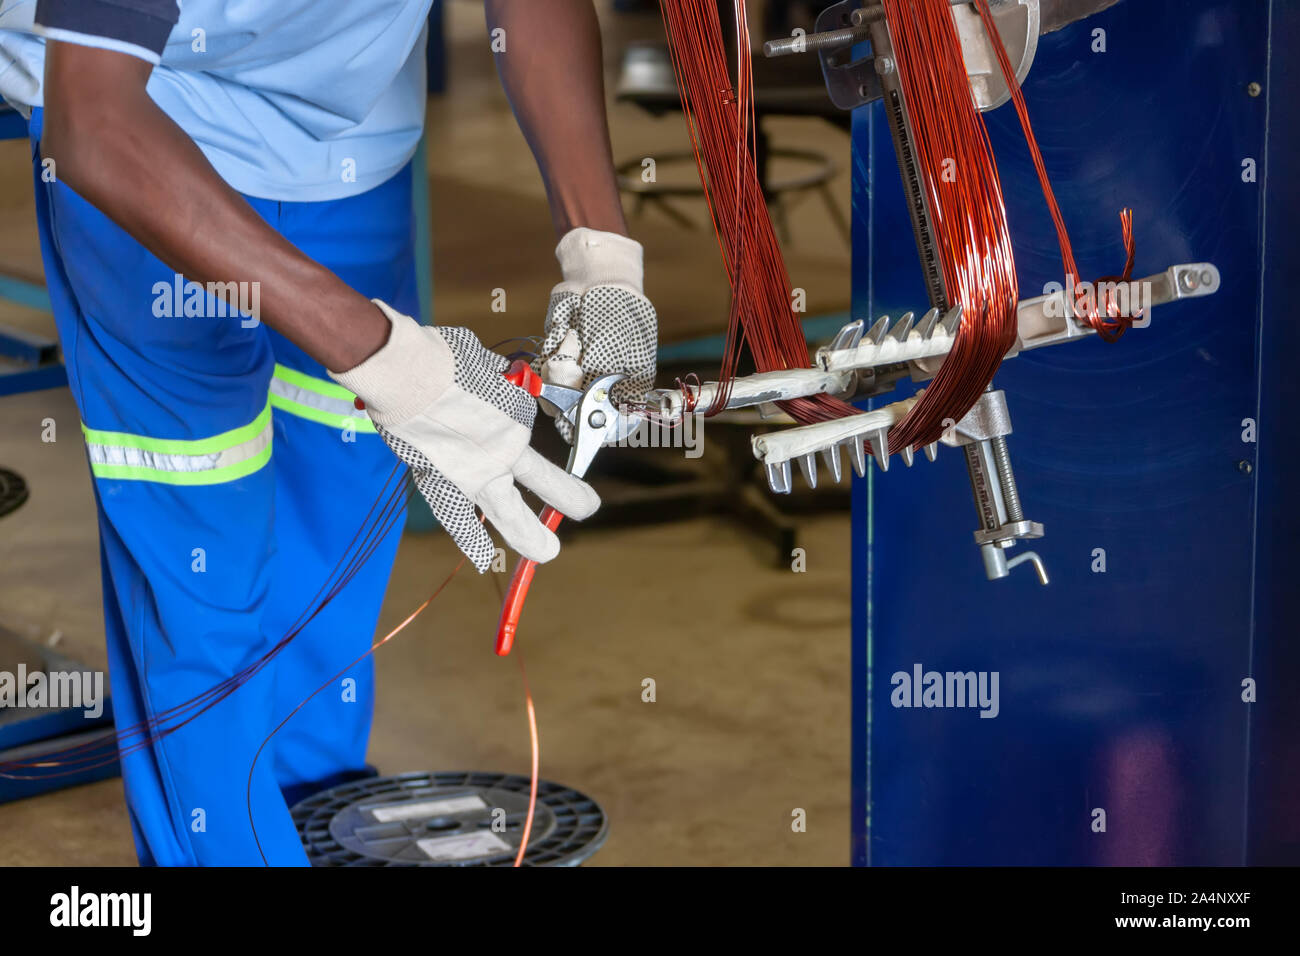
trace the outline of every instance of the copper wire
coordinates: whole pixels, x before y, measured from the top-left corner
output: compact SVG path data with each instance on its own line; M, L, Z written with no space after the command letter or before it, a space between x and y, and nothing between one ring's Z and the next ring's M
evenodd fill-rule
M882 0L915 142L918 171L928 206L949 307L961 303L964 311L953 348L921 398L890 434L891 448L929 444L968 412L989 383L1015 338L1018 285L1001 185L986 126L971 92L960 40L948 0ZM731 83L716 0L661 0L660 5L690 140L732 293L718 392L706 415L725 409L743 345L749 349L758 372L808 367L807 347L797 315L792 311L789 280L757 175L751 52L744 0L735 0L736 84ZM1062 216L1051 187L1019 86L985 0L974 0L1012 96L1056 228L1071 291L1078 285L1078 271ZM852 414L858 409L837 399L822 395L779 403L797 422L806 423ZM1109 298L1100 306L1092 302L1082 318L1111 342L1132 323ZM1131 210L1121 214L1127 259L1123 280L1131 275L1134 253ZM694 395L682 385L684 408L694 408Z
M259 658L235 674L186 701L159 712L134 725L106 733L86 743L51 753L35 760L19 760L0 763L0 778L23 780L44 780L76 775L110 765L179 730L229 697L266 667L344 589L399 520L407 491L405 466L396 465L381 492L329 576L283 638ZM259 744L249 768L246 795L250 827L263 864L268 863L260 842L252 809L251 790L255 769L262 753L282 727L324 689L403 631L432 604L465 564L463 557L436 589L406 618L345 667L299 702ZM536 801L540 746L537 734L535 706L524 675L525 704L529 717L532 772L528 818L515 866L519 864L527 848Z
M64 777L111 765L121 757L128 756L177 731L214 707L256 676L296 638L302 631L351 581L399 519L406 491L404 466L394 466L380 493L340 559L312 600L282 638L265 653L236 673L185 701L152 714L136 724L110 731L81 745L62 749L36 760L22 760L0 763L0 778L31 780Z
M735 0L736 79L734 87L726 59L722 27L715 0L661 0L661 8L688 131L732 294L717 396L704 414L712 416L725 408L743 347L748 349L759 372L807 367L809 357L805 337L792 301L789 279L755 165L757 124L754 104L751 47L744 0ZM823 395L780 403L799 422L822 421L855 411L850 405ZM683 388L684 406L694 408L692 394Z
M246 790L246 800L248 816L255 843L264 865L269 865L258 836L252 806L251 790L256 766L263 752L278 732L313 699L322 691L334 684L348 672L400 633L416 619L442 592L464 565L467 559L463 556L453 569L435 590L401 622L383 637L376 641L364 652L324 682L296 705L274 728L259 745L249 769Z
M1076 290L1080 283L1080 274L1066 225L1032 127L1026 102L986 0L976 0L976 7L999 61L999 66L1010 92L1057 235L1067 280L1065 287L1068 292ZM1130 306L1128 315L1120 314L1114 302L1108 299L1103 313L1094 297L1088 299L1089 307L1081 317L1094 328L1102 339L1108 342L1115 342L1143 314ZM1120 212L1122 239L1126 254L1126 262L1122 275L1102 277L1098 283L1130 280L1134 266L1136 253L1132 209L1126 208ZM1067 299L1078 298L1067 295Z
M947 0L883 0L903 100L908 105L920 184L930 213L929 223L950 307L960 304L964 312L952 349L922 397L890 433L890 447L918 447L938 440L946 427L963 418L987 386L1016 336L1016 309L1019 293L1002 189L987 130L971 92L957 28Z

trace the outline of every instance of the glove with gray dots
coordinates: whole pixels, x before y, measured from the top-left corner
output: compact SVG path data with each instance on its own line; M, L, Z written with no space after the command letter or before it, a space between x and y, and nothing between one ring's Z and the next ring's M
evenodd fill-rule
M529 489L568 518L583 519L596 511L600 501L591 487L541 456L529 446L537 404L531 395L503 378L510 362L503 356L485 349L469 329L424 326L374 299L392 324L388 342L373 355L348 372L331 373L331 378L360 397L379 434L411 470L413 481L460 550L483 572L489 568L495 552L493 541L474 510L478 507L508 545L527 558L543 563L558 555L559 541L523 500L517 485Z
M583 227L571 230L561 240L556 251L564 280L552 290L544 330L545 335L534 366L547 383L583 389L596 377L615 372L626 372L629 376L612 389L614 404L643 402L655 379L657 344L657 314L643 292L643 250L638 242L616 233L602 232ZM572 425L558 416L555 424L567 441L572 441Z

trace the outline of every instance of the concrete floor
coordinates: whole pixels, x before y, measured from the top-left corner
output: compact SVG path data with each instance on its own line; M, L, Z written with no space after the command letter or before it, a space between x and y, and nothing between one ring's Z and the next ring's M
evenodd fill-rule
M808 571L773 568L769 547L727 518L704 517L631 529L591 529L568 537L563 557L537 577L520 643L539 714L543 776L582 789L603 804L612 832L595 864L844 864L849 838L848 519L842 512L799 522ZM430 102L430 172L434 208L436 313L439 323L471 325L485 341L539 332L546 294L554 280L553 241L541 183L496 82L483 33L481 3L450 4L452 83L450 95ZM501 582L464 572L422 617L376 656L381 690L370 759L385 772L432 769L527 772L528 738L518 669L490 652ZM41 640L58 630L63 652L97 668L105 665L93 505L73 401L63 389L0 399L0 463L24 475L33 488L30 503L0 522L0 621ZM130 865L135 861L119 780L0 806L0 864ZM703 228L687 232L653 211L631 224L647 249L647 287L663 318L664 340L723 331L727 291L702 208L685 204ZM848 251L817 204L807 198L793 207L787 255L794 284L808 289L811 313L847 308ZM455 550L441 534L407 534L388 591L380 630L393 626L418 605L455 562ZM0 250L9 272L39 276L23 143L0 144L0 172L10 187L0 191ZM632 106L614 105L611 114L615 154L621 158L683 147L686 139L679 114L651 120ZM818 120L774 121L773 138L825 150L847 166L847 139ZM607 62L612 73L624 40L656 37L662 26L654 17L608 17ZM49 317L6 306L0 314L5 324L50 329ZM504 315L488 311L490 289L507 286L512 309ZM59 441L40 442L41 420L58 422ZM793 809L807 811L807 833L791 832ZM656 680L657 702L641 702L642 679ZM841 172L834 193L847 209L847 177Z

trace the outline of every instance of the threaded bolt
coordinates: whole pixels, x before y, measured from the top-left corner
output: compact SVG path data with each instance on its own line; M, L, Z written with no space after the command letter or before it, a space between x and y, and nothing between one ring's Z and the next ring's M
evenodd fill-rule
M1009 456L1009 450L1005 437L999 436L989 440L996 470L1002 490L1003 501L1009 522L1018 522L1024 520L1023 510Z

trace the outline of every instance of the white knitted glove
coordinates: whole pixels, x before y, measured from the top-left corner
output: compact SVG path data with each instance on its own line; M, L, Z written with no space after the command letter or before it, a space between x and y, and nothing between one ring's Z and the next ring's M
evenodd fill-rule
M600 500L589 486L539 455L529 445L537 401L502 376L510 364L506 358L484 348L468 329L423 326L374 299L392 324L389 341L376 353L348 372L330 374L334 380L361 398L376 429L402 461L410 467L415 484L428 501L434 515L481 573L489 568L495 545L473 510L477 505L511 548L534 561L545 562L559 554L558 538L538 520L515 486L516 481L569 518L582 519L596 511Z
M534 365L546 382L581 389L598 376L615 372L628 372L628 377L613 388L614 404L641 402L654 384L657 346L657 316L654 308L643 293L643 251L640 243L620 235L581 227L566 233L555 251L564 280L552 290L544 328L545 336ZM567 441L571 441L572 425L557 416L555 424Z

